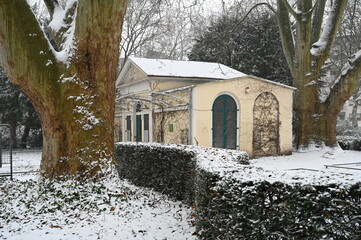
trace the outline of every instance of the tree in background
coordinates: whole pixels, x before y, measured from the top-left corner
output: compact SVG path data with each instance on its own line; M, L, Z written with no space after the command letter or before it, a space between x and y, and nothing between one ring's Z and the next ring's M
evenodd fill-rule
M187 54L190 50L193 43L193 38L194 32L205 21L202 10L204 0L193 1L179 0L174 0L170 1L166 0L150 0L146 1L140 0L130 0L126 16L124 22L124 28L121 46L122 50L122 57L126 58L131 55L139 57L174 59L182 60L186 58Z
M10 84L7 78L3 73L3 72L0 66L0 122L3 124L10 124L10 134L12 138L11 140L13 149L17 147L16 136L16 129L18 125L22 119L22 110L23 112L21 101L21 91L17 87L12 84Z
M22 132L20 140L20 147L23 148L30 146L31 147L42 147L42 137L41 124L38 115L35 110L33 106L29 100L26 96L22 94L22 101L24 101L25 109L24 107L24 112L22 112L22 120L21 124L22 128Z
M1 66L0 68L0 122L4 124L9 124L11 133L12 139L13 148L21 147L25 147L31 143L31 146L37 147L41 147L42 140L37 136L41 129L40 122L36 112L28 98L27 98L17 86L13 85L3 73ZM17 129L20 129L22 131L20 139L17 133ZM31 129L33 130L33 134L29 137Z
M80 178L101 177L109 166L113 155L114 143L113 133L116 71L118 63L122 24L126 9L127 1L123 0L67 0L65 7L56 0L44 0L49 14L49 19L44 26L40 25L27 2L23 0L0 0L0 62L10 80L21 88L32 102L34 107L38 113L42 124L43 144L43 155L41 165L42 174L47 178L69 177Z
M277 20L274 16L266 12L260 12L251 15L239 24L238 23L240 15L244 16L245 12L235 15L224 12L224 15L213 20L207 30L196 37L196 42L189 56L190 60L222 63L233 68L245 73L291 85L291 78L283 52L278 29Z
M346 6L345 14L341 25L340 30L335 40L335 47L331 50L330 57L330 67L331 71L330 75L334 77L342 70L342 68L357 50L361 49L361 0L353 0ZM352 107L352 113L349 115L350 119L345 119L350 121L354 129L358 129L358 117L357 115L358 111L361 94L360 82L357 90L349 100L354 103ZM361 78L359 78L359 82L361 81Z
M131 55L136 55L140 56L145 54L143 50L147 44L152 41L160 34L161 30L160 30L163 19L163 15L160 11L165 1L153 0L148 1L134 0L130 0L128 6L126 15L124 21L124 27L122 40L121 45L122 53L126 58Z

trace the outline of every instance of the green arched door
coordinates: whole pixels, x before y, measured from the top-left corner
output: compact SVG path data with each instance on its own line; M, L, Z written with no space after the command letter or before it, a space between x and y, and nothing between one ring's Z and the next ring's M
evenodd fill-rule
M213 104L212 109L212 146L214 147L221 148L236 149L237 145L237 111L238 113L237 105L234 99L230 96L224 94L217 97Z

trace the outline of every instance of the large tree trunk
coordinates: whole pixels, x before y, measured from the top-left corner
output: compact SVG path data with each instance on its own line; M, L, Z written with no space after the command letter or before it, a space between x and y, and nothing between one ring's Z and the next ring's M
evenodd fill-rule
M356 54L355 58L349 60L349 65L343 74L339 76L334 87L331 90L329 97L323 101L320 99L319 86L316 80L309 80L306 76L303 80L304 85L296 85L297 91L295 95L294 106L296 121L296 125L294 126L295 136L294 143L297 148L302 147L307 147L310 143L321 144L333 147L337 145L336 132L336 127L338 114L342 109L344 104L358 88L358 77L361 73L361 54Z
M341 110L343 106L342 104L338 105L330 105L326 103L321 103L318 97L317 89L315 90L316 86L307 86L308 89L302 89L295 97L294 109L296 113L296 122L294 127L295 135L294 143L297 148L307 147L310 143L320 145L324 144L327 146L337 146L336 135L336 126L338 114Z
M310 143L323 144L329 146L333 146L337 145L336 136L336 127L337 117L347 99L356 91L357 87L358 79L361 73L361 52L356 53L353 59L350 59L340 75L333 83L328 94L324 92L324 83L320 80L321 69L328 57L336 35L341 23L342 17L348 1L334 1L325 26L322 29L322 23L326 5L326 1L322 0L315 1L309 0L296 0L296 12L287 0L277 0L277 13L283 49L291 72L293 77L293 84L297 89L295 94L294 105L296 124L294 128L295 139L294 143L297 148L302 147L307 147ZM295 20L295 32L294 30L290 18L291 14Z
M49 178L56 178L66 176L78 178L103 176L113 156L114 141L113 130L114 121L115 83L122 23L127 2L126 0L96 0L92 1L86 0L74 1L64 20L69 28L60 29L60 34L53 31L55 44L50 46L49 42L29 8L25 0L0 0L0 42L4 46L0 51L6 59L2 63L11 81L20 86L32 102L41 119L43 134L43 154L41 166L42 174ZM67 50L64 42L70 42L65 33L70 31L73 26L75 28L73 40L75 45ZM61 55L66 51L71 54L64 61ZM50 49L55 48L58 52Z

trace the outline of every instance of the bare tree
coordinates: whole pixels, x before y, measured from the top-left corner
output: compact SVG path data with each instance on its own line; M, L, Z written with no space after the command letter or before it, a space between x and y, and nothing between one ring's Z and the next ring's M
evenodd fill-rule
M151 0L147 1L131 0L128 7L123 34L123 40L121 44L125 58L131 55L142 57L156 58L177 59L185 59L193 43L193 33L204 20L202 9L204 0L191 2L183 0L168 1L166 0Z
M293 78L293 84L297 89L294 101L294 107L296 120L295 135L295 145L298 147L305 147L312 143L324 143L328 146L334 146L337 144L336 139L336 127L337 117L345 102L358 89L358 80L361 73L361 50L358 50L346 63L336 78L326 82L321 76L321 71L329 57L341 24L348 1L306 0L276 0L277 5L274 7L268 2L259 3L253 7L266 6L276 13L279 26L283 49L290 70Z
M142 55L142 47L151 41L153 41L160 33L160 25L163 18L163 14L161 13L162 1L156 0L145 1L137 0L131 0L128 7L126 15L124 21L125 21L121 46L124 55L127 57L130 55Z
M324 22L327 0L319 0L315 1L309 0L304 1L298 0L295 2L293 8L286 0L277 0L277 12L284 52L290 69L293 76L293 84L298 90L296 94L294 107L296 112L297 122L297 126L295 129L295 142L298 147L302 146L306 146L314 141L324 142L328 146L334 146L337 144L336 139L336 127L337 117L345 102L356 90L358 86L358 79L361 73L361 50L354 55L343 68L341 72L336 79L333 79L326 92L324 88L325 84L320 78L321 70L329 56L342 21L344 12L349 1L334 1L330 6L330 11ZM295 27L294 32L291 25L290 16L294 18Z
M335 41L335 46L332 50L330 55L331 69L331 75L340 71L343 65L347 64L347 62L358 49L361 49L361 7L360 9L361 1L359 0L352 0L347 6L345 11L345 15L343 19L339 33ZM349 119L356 130L358 126L358 117L357 115L361 93L360 85L354 95L349 99L355 103L352 107L352 111L349 117ZM361 80L361 78L359 78L359 83Z

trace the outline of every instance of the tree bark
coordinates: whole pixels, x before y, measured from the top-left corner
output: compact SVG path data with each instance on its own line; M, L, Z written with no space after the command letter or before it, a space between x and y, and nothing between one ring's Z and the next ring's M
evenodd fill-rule
M346 100L350 98L357 89L357 85L358 79L361 73L361 52L355 54L354 58L349 61L338 78L331 87L330 93L323 100L320 96L323 86L322 80L320 82L321 69L328 58L332 46L340 25L348 1L334 1L326 23L322 32L321 29L325 7L326 0L320 0L315 2L316 6L311 4L315 1L307 0L298 0L296 3L297 11L293 10L290 4L285 0L277 0L278 9L277 13L283 49L291 72L293 77L293 84L297 89L295 94L294 105L296 120L296 125L294 129L295 138L294 143L297 148L302 147L306 147L311 143L321 144L323 143L329 146L333 146L337 145L336 136L336 125L338 113L340 112ZM295 20L295 31L292 31L290 18L291 14Z
M59 60L59 52L55 52L48 39L41 29L25 0L0 0L0 45L4 45L3 56L5 60L2 64L11 81L20 86L32 102L39 115L42 126L43 140L43 153L41 165L42 174L49 178L57 178L68 177L81 179L86 178L98 178L106 174L106 170L113 156L114 142L113 129L114 121L115 83L122 24L127 2L126 0L96 0L92 1L84 0L74 1L73 18L68 25L74 22L75 31L73 39L74 45L67 60L63 61ZM62 46L65 42L57 42L57 46ZM59 51L64 50L64 47L60 47Z

